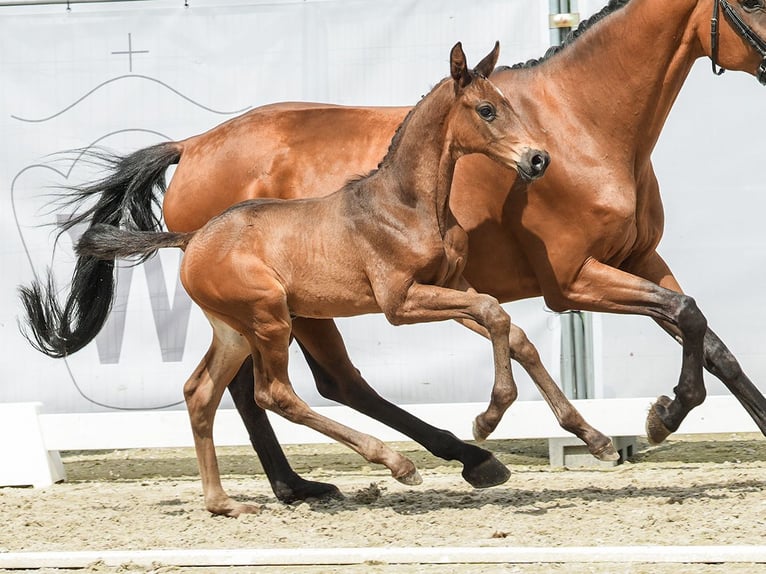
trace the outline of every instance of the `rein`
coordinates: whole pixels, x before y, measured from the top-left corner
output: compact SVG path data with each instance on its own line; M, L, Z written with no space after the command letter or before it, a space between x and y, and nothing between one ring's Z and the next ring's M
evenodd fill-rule
M714 0L713 5L713 12L711 20L711 60L713 73L718 76L724 73L725 69L717 65L718 53L718 32L719 12L722 8L724 14L741 36L762 56L762 60L757 70L756 75L758 80L762 85L766 85L766 42L760 38L734 10L731 6L728 0Z

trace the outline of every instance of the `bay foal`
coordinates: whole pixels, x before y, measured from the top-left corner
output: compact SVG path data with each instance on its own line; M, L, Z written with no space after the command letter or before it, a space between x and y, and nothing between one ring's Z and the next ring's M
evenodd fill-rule
M258 508L234 502L222 489L212 434L214 414L225 389L249 354L253 357L256 403L297 423L304 424L352 448L369 461L387 466L395 478L408 485L422 482L413 463L378 440L316 413L295 394L288 377L288 351L293 317L326 318L382 312L393 325L456 319L487 335L493 347L495 373L494 392L510 403L517 397L510 366L510 319L495 298L473 291L463 277L468 239L449 208L449 196L456 160L465 153L482 153L530 180L543 175L549 161L547 153L528 143L532 140L502 93L487 78L497 62L499 44L473 70L469 70L459 42L450 52L451 76L438 84L404 119L378 169L326 197L293 201L253 200L235 205L194 233L135 232L105 225L92 226L77 243L78 254L111 260L150 253L163 246L184 248L180 279L192 299L203 309L214 328L213 344L184 388L193 431L207 510L232 517ZM507 468L497 478L507 480Z

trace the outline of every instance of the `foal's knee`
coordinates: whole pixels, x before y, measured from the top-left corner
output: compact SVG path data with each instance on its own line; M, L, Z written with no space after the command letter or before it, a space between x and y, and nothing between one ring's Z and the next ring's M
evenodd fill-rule
M497 299L489 295L481 294L478 306L477 313L483 320L485 328L489 331L491 335L498 335L502 334L508 337L511 327L511 322L510 317L502 307Z
M510 331L509 340L512 358L523 365L532 365L540 362L539 354L536 348L527 337L525 332L518 326L511 324Z

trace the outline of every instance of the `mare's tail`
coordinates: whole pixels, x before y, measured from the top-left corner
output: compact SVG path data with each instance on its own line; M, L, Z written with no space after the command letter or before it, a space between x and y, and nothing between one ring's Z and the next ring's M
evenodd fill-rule
M105 323L112 305L115 284L114 259L100 259L91 255L78 255L69 293L63 304L57 299L57 290L51 272L45 284L35 280L30 287L20 287L20 295L26 314L27 330L22 329L25 336L35 348L51 357L60 358L78 351L94 339ZM164 175L167 168L180 160L181 147L172 141L139 150L125 157L113 156L96 152L88 154L107 165L110 173L101 180L82 186L69 188L75 194L66 204L75 207L94 197L98 198L93 206L79 213L63 225L60 234L79 224L90 222L91 226L103 224L143 231L157 231L161 229L161 218L159 214L160 198L166 189ZM140 260L148 259L155 251L144 251Z

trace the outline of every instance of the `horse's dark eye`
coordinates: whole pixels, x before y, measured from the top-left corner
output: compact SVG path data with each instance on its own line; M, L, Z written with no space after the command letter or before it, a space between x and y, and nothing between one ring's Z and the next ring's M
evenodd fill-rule
M761 8L761 4L762 0L743 0L742 5L745 10L752 11Z
M483 103L477 106L477 111L480 116L486 121L490 121L494 120L496 116L496 112L495 107L488 103Z

